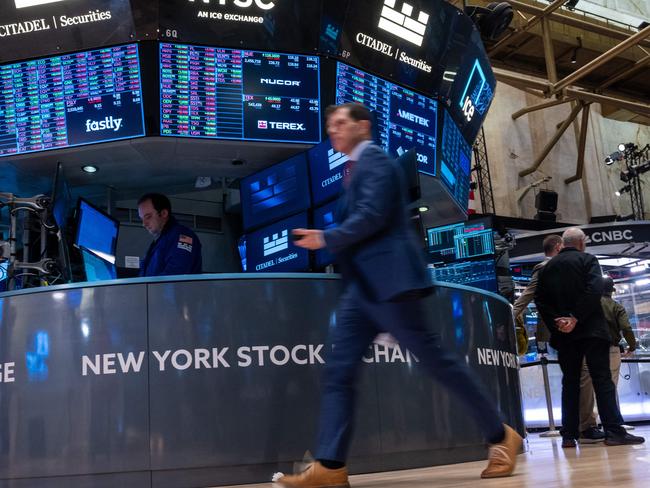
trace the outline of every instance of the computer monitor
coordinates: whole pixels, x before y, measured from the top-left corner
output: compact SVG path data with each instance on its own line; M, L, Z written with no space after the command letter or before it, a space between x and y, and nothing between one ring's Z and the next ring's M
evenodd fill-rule
M77 211L75 241L75 245L80 248L84 248L112 263L115 263L115 258L116 246L119 229L119 221L110 216L97 208L81 197L78 202Z
M81 248L82 259L85 277L86 281L90 282L116 279L117 277L116 268L114 264L100 257L94 253L84 248Z

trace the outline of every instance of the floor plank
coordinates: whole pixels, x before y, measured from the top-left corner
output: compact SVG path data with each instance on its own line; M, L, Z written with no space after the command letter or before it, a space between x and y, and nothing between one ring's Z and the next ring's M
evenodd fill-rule
M623 488L650 488L650 448L647 443L635 446L605 446L601 443L593 445L584 445L574 449L561 449L561 438L542 438L537 434L530 434L528 440L528 452L519 456L517 469L514 477L489 480L480 480L479 475L485 465L484 461L410 470L352 476L350 480L352 488L466 488L478 486L482 488L559 488L588 486L592 488L610 487ZM650 426L637 426L632 433L644 436L650 443ZM271 488L278 485L267 483L263 484L232 486L225 488Z

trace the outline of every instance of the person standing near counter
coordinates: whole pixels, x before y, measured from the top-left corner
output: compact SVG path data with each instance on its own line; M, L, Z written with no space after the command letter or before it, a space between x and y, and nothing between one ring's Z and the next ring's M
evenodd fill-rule
M202 257L200 240L194 232L177 221L172 214L170 201L165 195L157 193L147 193L138 200L138 213L145 229L152 235L154 239L140 265L140 276L147 277L171 275L198 274L202 273Z
M334 149L349 156L343 180L344 190L340 198L337 214L338 226L329 230L293 229L295 245L310 250L326 248L334 254L341 271L345 290L338 306L336 326L331 329L329 354L325 365L316 458L301 474L277 476L275 481L281 485L294 488L348 487L348 473L345 465L353 427L355 384L361 359L374 337L381 332L388 332L417 357L428 374L443 384L462 401L491 444L488 467L480 475L485 478L508 476L513 472L522 439L513 429L503 424L494 402L472 376L468 367L442 346L439 335L430 331L421 299L432 292L420 248L408 222L404 176L396 162L371 141L371 113L361 104L345 104L329 107L326 112L327 128Z

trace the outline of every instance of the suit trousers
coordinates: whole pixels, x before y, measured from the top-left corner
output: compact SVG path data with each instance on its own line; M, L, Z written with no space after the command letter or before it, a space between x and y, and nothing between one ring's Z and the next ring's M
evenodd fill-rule
M602 423L606 431L621 434L623 421L618 407L616 395L616 388L612 380L610 368L610 341L598 338L588 338L574 341L564 345L558 351L558 360L563 374L562 383L562 427L561 432L563 437L578 439L580 432L579 408L580 400L580 382L583 359L586 363L591 378Z
M361 361L374 337L381 332L388 332L396 338L400 344L416 356L427 374L441 383L460 399L481 429L489 442L499 442L504 434L502 420L494 402L475 379L467 366L453 353L442 346L439 334L429 331L422 299L397 302L371 302L353 282L346 289L339 303L336 322L330 329L328 353L323 374L319 430L315 455L316 459L346 462L353 428L356 383Z
M580 433L591 427L597 427L597 414L595 410L594 391L592 381L585 361L583 361L580 382ZM619 346L610 346L609 351L611 378L617 388L620 373L621 363L621 354Z

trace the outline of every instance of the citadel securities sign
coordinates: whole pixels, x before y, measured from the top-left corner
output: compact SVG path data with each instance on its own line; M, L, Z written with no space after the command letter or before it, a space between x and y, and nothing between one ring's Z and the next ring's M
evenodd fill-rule
M82 0L0 0L0 62L90 48L132 40L134 29L129 0Z
M196 42L223 47L244 47L248 49L314 53L318 42L318 25L320 17L320 2L300 0L167 0L159 2L160 25L159 29L161 39L172 41Z
M393 79L427 93L435 94L438 79L442 76L441 63L447 48L447 38L452 20L460 14L457 9L443 0L332 0L324 3L324 11L321 29L321 50L337 56L356 66Z

